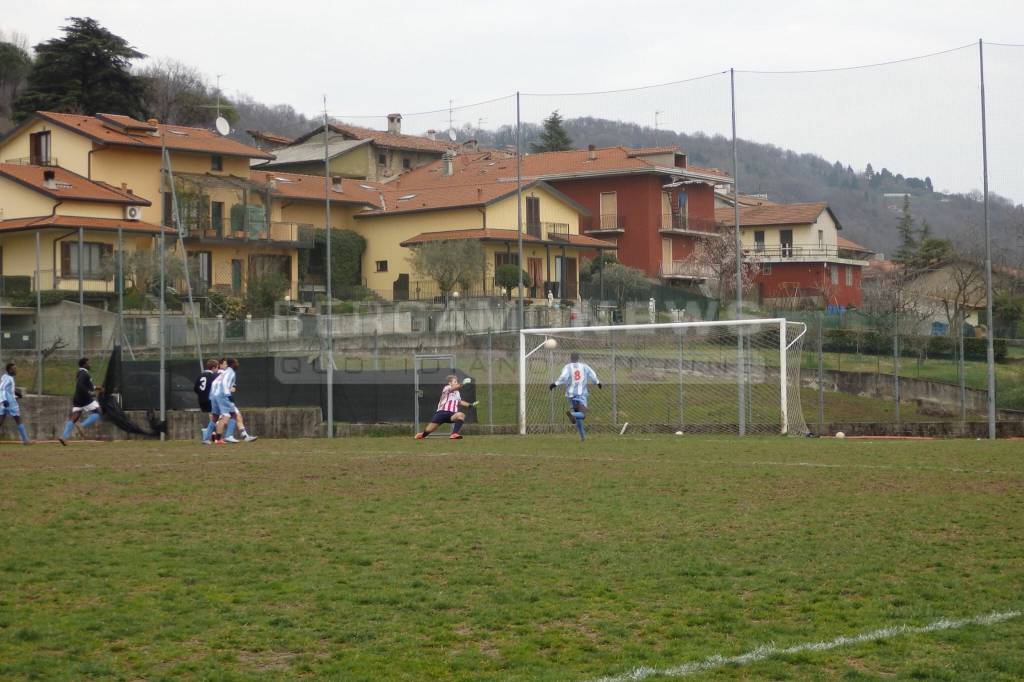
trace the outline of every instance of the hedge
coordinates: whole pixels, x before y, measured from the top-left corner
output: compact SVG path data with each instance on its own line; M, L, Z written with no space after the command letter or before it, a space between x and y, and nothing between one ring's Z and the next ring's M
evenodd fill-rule
M891 356L893 351L893 336L875 331L861 331L845 329L830 329L823 332L823 348L825 352ZM957 351L956 340L948 336L931 336L916 335L900 337L900 355L906 357L916 357L922 354L931 357L942 357L955 358ZM964 339L964 359L985 361L987 355L987 339L971 337ZM996 362L1005 362L1007 355L1007 344L1005 339L994 339L994 353Z

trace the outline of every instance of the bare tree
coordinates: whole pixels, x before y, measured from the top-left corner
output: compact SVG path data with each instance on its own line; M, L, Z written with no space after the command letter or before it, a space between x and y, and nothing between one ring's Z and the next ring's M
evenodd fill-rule
M948 262L936 269L940 276L935 278L933 294L940 302L948 323L950 335L959 336L960 327L970 309L975 309L985 298L985 285L982 265L975 249L971 247L958 249L957 254Z
M408 261L416 272L434 281L438 286L442 294L446 296L458 286L468 289L476 282L482 282L486 274L486 260L484 251L479 241L468 239L447 241L431 241L414 247Z
M731 235L725 234L720 238L703 238L698 241L693 252L686 260L695 271L704 275L716 292L716 298L722 305L735 298L736 288L736 256L735 241ZM740 269L742 290L745 296L753 290L758 269L758 265L744 258Z
M209 124L215 116L214 109L217 99L217 89L208 85L205 75L196 68L174 59L166 58L150 62L138 72L147 82L146 106L150 113L161 121L183 125ZM232 105L226 98L221 97L222 114L231 121L235 116Z
M904 266L897 266L891 270L875 277L867 277L862 280L862 304L859 310L867 319L875 329L889 333L898 332L902 335L918 333L921 324L936 312L936 302L918 291L919 273Z

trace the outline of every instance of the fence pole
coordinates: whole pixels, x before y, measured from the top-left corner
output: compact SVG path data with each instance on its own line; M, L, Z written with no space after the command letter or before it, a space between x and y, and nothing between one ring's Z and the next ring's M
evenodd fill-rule
M488 329L487 336L487 374L488 396L488 423L493 428L494 421L493 416L493 362L492 339L492 333Z
M326 433L328 438L334 438L333 379L334 360L333 353L333 315L331 238L332 234L331 215L331 178L329 148L329 126L326 105L326 96L324 96L324 169L325 177L324 181L325 193L325 289L327 308L327 328L326 409L327 415Z
M897 325L893 338L893 380L894 398L895 422L898 428L901 422L900 409L900 387L899 364L899 330Z
M79 309L78 348L80 357L84 357L84 290L83 275L84 228L78 227L78 234L77 259L78 281Z
M983 40L978 40L979 53L981 118L983 175L983 206L985 241L985 266L987 330L986 343L988 433L990 439L996 439L996 389L994 367L994 334L991 245L989 209L989 187L987 141L986 102L984 76Z
M37 358L36 381L36 393L41 396L43 392L43 368L42 337L43 333L41 315L41 281L40 258L40 232L36 229L35 234L36 283L36 342Z
M742 243L740 225L740 211L738 197L738 152L736 130L735 80L734 69L730 68L730 87L733 175L734 230L736 270L735 274L736 288L737 319L742 319ZM738 432L740 436L745 435L746 428L745 419L746 415L744 377L743 363L744 357L743 328L738 329L737 350L737 371L738 413L739 417Z
M817 345L818 404L818 435L824 435L825 431L824 424L824 414L823 359L823 313L818 311Z
M964 319L959 320L958 359L958 374L961 428L965 431L966 425L966 391L965 368L965 361L964 352L965 348L964 337Z
M554 391L548 391L549 413L549 424L553 425L555 424L554 415L555 410L554 407ZM553 351L547 351L547 376L549 377L553 376Z
M611 383L611 415L613 425L618 425L617 400L617 374L616 351L615 334L611 334L611 374L612 378Z

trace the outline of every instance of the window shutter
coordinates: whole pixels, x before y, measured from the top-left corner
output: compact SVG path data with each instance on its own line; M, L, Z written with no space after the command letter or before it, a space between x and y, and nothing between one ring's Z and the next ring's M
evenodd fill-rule
M61 243L61 277L66 278L72 277L70 245L67 241Z

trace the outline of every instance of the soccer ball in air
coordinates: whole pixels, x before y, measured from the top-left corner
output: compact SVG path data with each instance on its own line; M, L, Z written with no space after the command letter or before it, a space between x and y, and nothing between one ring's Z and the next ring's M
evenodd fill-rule
M549 338L545 340L543 345L545 349L550 350L557 348L557 340L553 338Z
M844 432L840 431L835 434L836 439L843 439L846 437Z
M472 379L468 376L461 380L460 384L464 386L472 383Z

